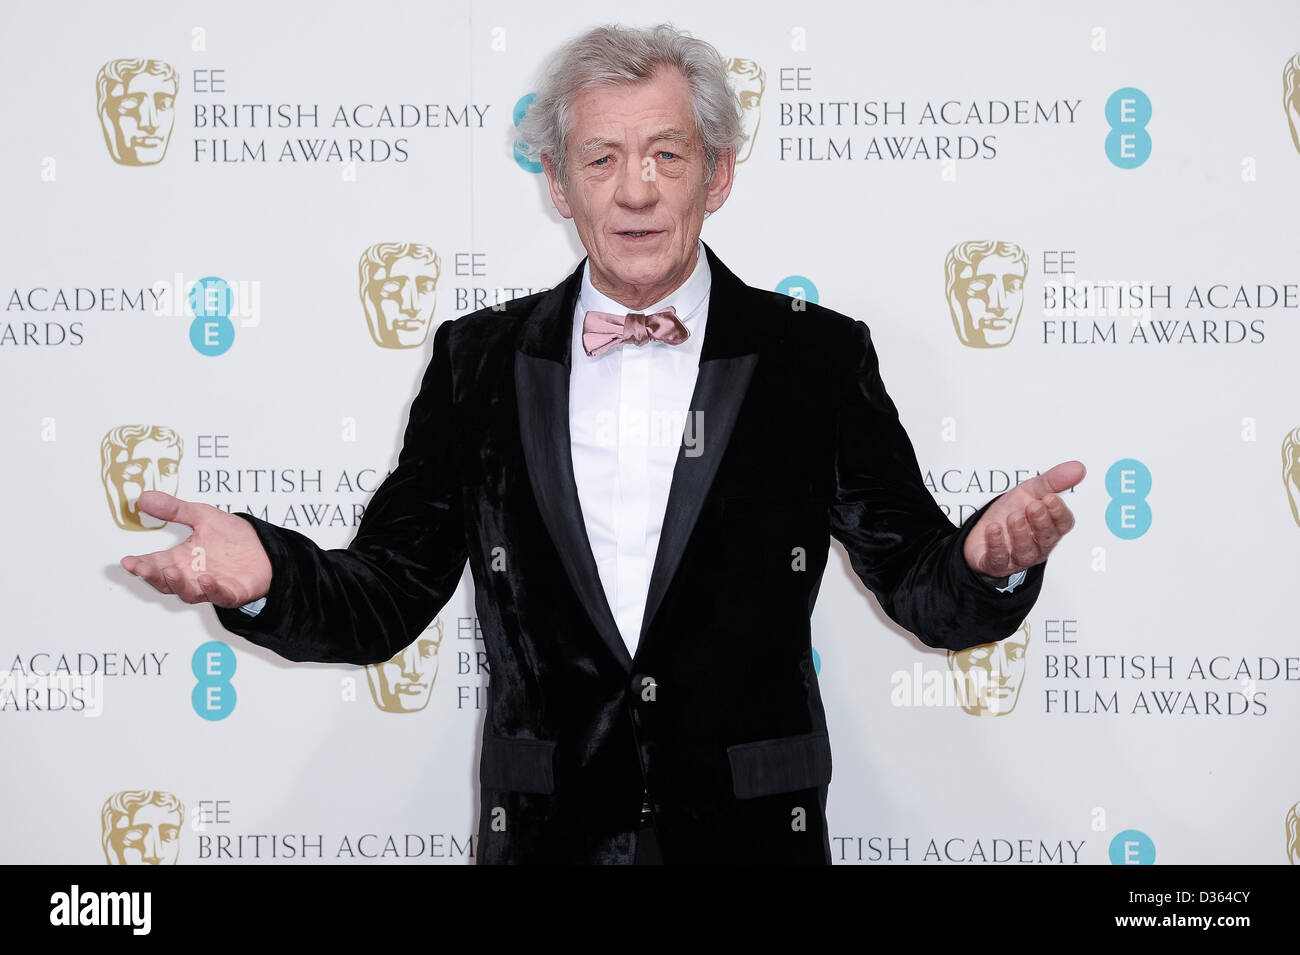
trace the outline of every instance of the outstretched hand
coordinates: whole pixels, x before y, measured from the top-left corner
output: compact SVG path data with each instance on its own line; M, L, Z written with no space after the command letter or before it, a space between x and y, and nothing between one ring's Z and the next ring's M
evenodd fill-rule
M272 571L270 562L251 524L244 519L206 504L185 501L160 491L146 491L138 500L138 509L157 518L190 526L192 533L186 540L172 548L147 554L124 557L119 563L125 570L143 579L161 593L177 595L182 601L192 604L207 602L226 608L238 607L266 595L270 586Z
M1074 516L1058 494L1078 484L1087 471L1079 460L1062 463L1006 492L989 507L967 537L964 546L964 555L969 566L977 572L993 578L1002 578L1042 563L1056 544L1074 525Z

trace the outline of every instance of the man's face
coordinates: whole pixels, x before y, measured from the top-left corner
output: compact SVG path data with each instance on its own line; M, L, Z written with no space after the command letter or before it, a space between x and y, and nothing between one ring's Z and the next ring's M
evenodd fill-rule
M147 865L176 864L179 852L180 817L175 811L152 804L135 807L129 819L123 815L114 820L114 830L111 840L116 850L120 865Z
M437 269L432 262L425 262L408 256L395 259L372 278L366 291L368 309L378 341L386 347L416 347L423 344L431 326L436 304Z
M414 712L424 709L429 702L438 667L438 652L442 631L431 628L412 644L395 655L389 660L366 668L373 699L380 709L386 712Z
M959 318L962 326L962 342L977 347L994 347L1008 344L1014 335L1022 307L1025 264L1000 255L989 255L962 266L956 278L952 292L954 317Z
M149 490L158 490L174 495L178 490L180 450L176 445L166 444L154 439L144 439L129 448L112 448L113 459L109 471L109 480L117 501L116 515L119 525L128 529L152 529L164 526L167 522L137 510L137 502L142 493Z
M949 655L950 666L958 680L959 697L963 702L963 710L974 715L1003 715L1012 711L1017 703L1026 669L1026 653L1029 637L1027 627L1023 626L1015 634L999 642L974 647Z
M173 81L156 74L141 72L129 78L121 95L108 95L106 108L117 133L120 161L126 164L147 165L160 162L165 154L174 123L174 109L175 87Z
M576 97L567 141L568 183L562 187L549 160L544 165L552 199L561 215L572 218L588 255L592 282L598 290L633 310L648 306L680 286L692 271L704 215L720 208L731 190L735 153L720 155L713 180L705 186L706 164L694 124L687 85L680 73L666 68L647 81L586 90Z

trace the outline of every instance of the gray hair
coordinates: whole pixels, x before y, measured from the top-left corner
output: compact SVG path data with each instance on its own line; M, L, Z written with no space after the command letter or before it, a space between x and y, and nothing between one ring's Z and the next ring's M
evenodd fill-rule
M550 160L561 183L568 181L566 143L574 100L585 89L620 85L649 79L659 68L670 67L680 72L689 87L692 111L697 134L703 148L707 182L712 180L719 159L726 151L737 149L745 141L739 104L728 83L725 63L714 46L666 23L650 28L630 28L613 25L601 26L569 41L556 53L544 72L536 97L519 126L517 148L530 160L541 162L543 156Z

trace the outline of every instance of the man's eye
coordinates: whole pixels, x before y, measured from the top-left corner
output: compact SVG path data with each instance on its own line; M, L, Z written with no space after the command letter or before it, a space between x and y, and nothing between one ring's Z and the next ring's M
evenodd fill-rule
M155 98L155 104L157 109L171 109L173 105L174 99L172 95L168 94L157 94Z
M601 167L607 164L607 162L613 158L609 156L604 156L597 160L590 164L597 167Z
M973 279L968 284L968 290L977 292L986 290L989 284L987 281L979 279Z
M658 155L662 161L669 161L678 157L676 154L669 151L659 151Z
M398 293L403 285L400 280L387 280L382 283L381 288L382 293L389 295Z

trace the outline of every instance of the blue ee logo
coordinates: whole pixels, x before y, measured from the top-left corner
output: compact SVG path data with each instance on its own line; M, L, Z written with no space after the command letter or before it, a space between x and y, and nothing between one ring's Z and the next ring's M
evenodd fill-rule
M1154 865L1156 855L1153 841L1143 832L1130 829L1121 832L1114 837L1109 846L1109 858L1112 865Z
M1128 87L1115 91L1106 102L1105 117L1111 129L1105 141L1106 155L1113 164L1122 169L1132 169L1142 165L1150 157L1152 149L1151 138L1145 127L1151 119L1152 106L1148 97L1139 89Z
M236 706L237 694L231 682L236 666L236 658L232 649L225 643L218 641L211 641L198 646L192 657L192 669L197 681L192 694L192 704L195 711L200 717L210 721L219 721L229 716Z
M1106 509L1105 518L1107 526L1114 535L1122 539L1131 540L1142 536L1150 529L1152 518L1151 508L1145 499L1151 491L1152 479L1149 469L1141 462L1135 459L1123 459L1114 463L1107 472L1105 479L1105 488L1111 500Z
M821 671L822 664L820 655L816 649L812 647L811 651L813 664L815 673L819 675Z
M516 162L526 172L537 174L543 171L541 163L531 160L521 152L517 141L513 148L513 155ZM516 128L523 119L536 97L536 93L529 93L519 99L513 110L513 123Z
M791 275L781 280L775 287L775 291L800 300L817 304L819 300L817 287L810 279L799 275Z
M190 342L203 355L216 356L223 354L232 346L235 333L233 322L229 318L233 305L233 293L228 283L223 279L211 276L195 281L189 295L189 306L195 317L189 328Z

